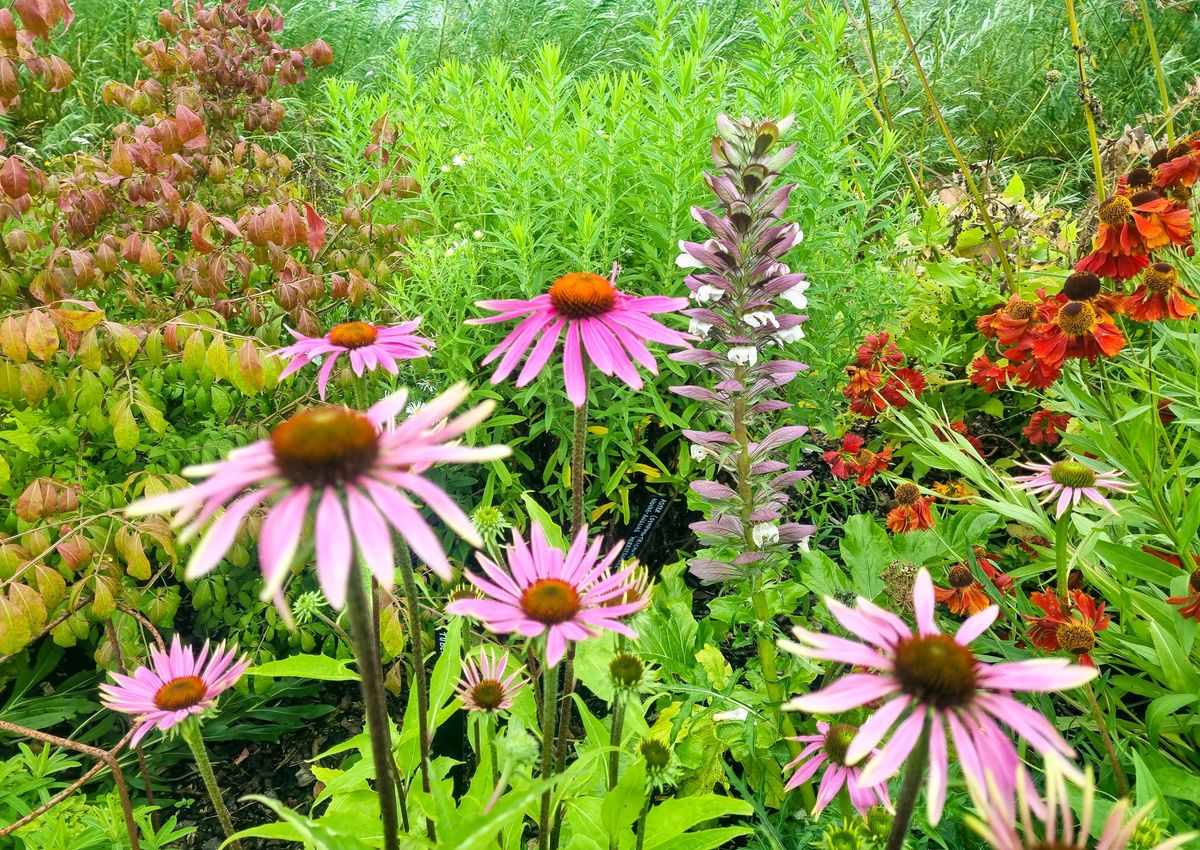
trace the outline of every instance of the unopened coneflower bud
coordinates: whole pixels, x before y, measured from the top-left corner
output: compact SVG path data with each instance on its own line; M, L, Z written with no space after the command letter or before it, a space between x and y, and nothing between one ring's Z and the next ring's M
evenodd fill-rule
M642 681L645 671L645 666L640 657L634 654L622 652L615 655L609 663L609 674L613 684L619 688L633 689L638 687Z

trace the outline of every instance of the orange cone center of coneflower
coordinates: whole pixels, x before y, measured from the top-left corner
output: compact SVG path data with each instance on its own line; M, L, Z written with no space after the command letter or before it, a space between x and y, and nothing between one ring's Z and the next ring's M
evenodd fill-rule
M972 585L975 581L974 576L969 568L962 564L957 564L950 569L949 574L949 583L955 588L961 589Z
M1077 621L1060 624L1055 629L1056 639L1061 647L1072 654L1081 655L1088 653L1096 647L1096 637L1093 629L1084 623Z
M377 331L375 327L367 323L354 321L337 325L330 330L328 338L331 343L347 349L356 349L374 344L377 339Z
M528 587L522 594L520 602L522 610L529 618L547 625L554 625L571 620L580 611L581 601L578 592L572 585L557 579L540 579Z
M154 697L154 703L161 710L174 711L186 709L196 705L204 699L207 691L207 686L201 678L196 676L188 676L170 680L157 691Z
M834 724L826 733L823 745L823 750L830 760L840 765L845 765L846 755L849 747L858 732L857 728L848 724Z
M1088 272L1079 272L1071 274L1066 280L1062 291L1071 301L1086 301L1098 295L1102 287L1100 278L1095 274Z
M1012 319L1020 321L1027 320L1033 317L1037 311L1038 305L1034 302L1022 299L1015 303L1005 311L1007 316Z
M1089 303L1080 301L1070 301L1059 309L1055 322L1066 335L1073 337L1079 337L1088 334L1094 327L1097 317L1095 310Z
M1118 227L1125 224L1133 210L1133 205L1129 198L1122 196L1114 196L1102 203L1099 208L1098 215L1102 222L1113 227Z
M1154 179L1154 174L1149 168L1139 167L1129 171L1126 176L1127 185L1132 189L1139 188L1149 188L1153 185Z
M275 460L284 476L295 484L319 487L339 485L356 478L370 468L378 453L378 435L376 427L364 414L347 408L330 406L301 411L274 428L270 438Z
M914 504L920 499L921 493L919 487L912 483L907 482L901 484L895 489L894 496L897 502L902 505L910 505Z
M473 703L484 710L493 711L499 708L504 698L504 690L501 682L494 680L482 680L471 689L470 694Z
M941 709L960 707L969 702L977 688L976 660L972 652L947 635L929 635L911 638L902 642L896 647L894 661L894 674L901 687L902 692L925 704Z
M1093 487L1097 481L1094 471L1078 461L1065 460L1056 462L1050 467L1049 474L1052 481L1064 487L1077 488Z
M1179 278L1177 271L1171 264L1161 262L1150 265L1143 274L1143 282L1154 294L1166 295L1178 284Z
M551 285L549 293L551 304L559 314L567 318L578 319L599 316L613 309L616 302L616 292L608 279L592 273L570 273L559 278Z

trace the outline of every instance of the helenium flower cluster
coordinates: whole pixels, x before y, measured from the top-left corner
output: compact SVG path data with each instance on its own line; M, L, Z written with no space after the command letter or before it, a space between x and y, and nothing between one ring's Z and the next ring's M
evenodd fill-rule
M719 201L719 213L694 206L692 216L713 234L703 243L681 241L678 266L693 270L685 281L697 306L687 310L697 347L672 354L673 359L700 367L708 375L707 386L690 385L671 387L676 393L707 404L720 421L721 431L685 430L694 459L714 464L712 479L692 482L692 489L710 505L709 518L691 525L706 548L689 562L693 574L706 581L724 581L768 568L783 558L788 548L811 534L813 527L786 520L787 490L809 473L793 469L776 455L808 430L797 425L774 426L773 415L792 407L780 390L808 366L785 356L788 347L803 336L801 326L807 317L795 312L807 306L805 274L794 273L780 259L803 238L798 225L783 220L794 185L775 186L779 173L794 153L795 145L770 152L793 121L790 117L777 123L720 117L712 148L717 173L706 173L705 180Z

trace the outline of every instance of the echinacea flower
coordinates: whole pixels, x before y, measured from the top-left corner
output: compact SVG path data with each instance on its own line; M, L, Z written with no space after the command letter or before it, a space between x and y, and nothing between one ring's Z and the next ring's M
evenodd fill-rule
M1060 367L1066 359L1083 358L1093 362L1098 356L1112 357L1121 351L1126 343L1126 338L1110 315L1087 301L1067 301L1057 311L1053 318L1046 324L1040 327L1032 346L1032 353L1037 360L1054 367Z
M864 816L872 806L881 805L892 811L886 780L874 786L864 786L860 780L861 769L845 764L847 749L859 730L855 726L841 723L832 725L820 720L816 725L818 734L797 736L789 739L806 745L799 755L785 766L784 770L795 770L785 786L785 791L793 790L812 778L822 766L826 767L818 787L816 801L810 816L816 819L844 786L854 808Z
M934 591L936 601L947 606L952 613L959 615L971 615L984 610L991 604L984 592L983 585L976 579L969 566L960 562L952 566L948 572L949 589L935 586Z
M263 600L276 597L300 548L306 519L313 513L317 576L330 605L339 610L344 604L352 559L356 550L383 586L391 586L394 566L391 526L438 576L449 581L452 570L439 540L408 496L424 502L446 525L475 547L483 543L468 517L441 488L422 475L438 463L479 463L507 457L508 446L468 447L454 441L487 417L495 404L489 400L448 421L443 421L468 397L469 387L460 382L397 424L396 420L408 397L403 388L363 412L333 405L300 411L274 428L269 438L232 451L227 459L186 469L184 473L205 479L194 487L144 499L125 509L130 516L175 512L174 525L186 525L179 539L186 541L209 525L186 567L188 580L210 572L230 548L243 521L257 507L269 505L259 538L259 559L264 577ZM208 525L223 507L226 511Z
M498 659L496 653L485 648L480 653L478 662L472 659L464 659L462 676L456 692L467 710L492 713L508 709L524 684L520 671L515 669L506 678L505 674L510 658L507 652L500 652Z
M1139 286L1125 301L1125 313L1135 321L1160 321L1166 318L1177 320L1187 319L1197 313L1197 308L1184 298L1196 298L1197 294L1184 287L1175 266L1160 261L1148 267L1143 273Z
M905 533L917 530L927 530L933 527L934 520L930 507L930 498L922 496L919 486L910 482L906 482L897 486L894 492L896 506L888 512L886 519L887 528L895 533Z
M1046 457L1043 464L1019 464L1027 469L1032 470L1033 474L1014 477L1013 481L1017 487L1038 496L1040 501L1047 505L1057 497L1054 518L1059 519L1068 510L1085 498L1103 507L1111 513L1118 513L1101 491L1110 490L1120 493L1128 492L1131 485L1121 479L1117 472L1098 472L1076 460L1070 459L1052 462Z
M356 375L361 377L366 372L380 367L394 375L398 374L397 362L427 356L433 344L429 339L413 334L421 319L417 319L394 326L379 326L359 321L354 321L336 325L323 337L307 337L289 328L296 342L275 352L276 356L290 360L278 378L282 380L320 358L324 358L318 376L319 395L323 401L326 397L327 385L336 362L342 354L347 354L350 365Z
M1030 601L1044 612L1044 617L1029 617L1029 636L1034 645L1047 652L1066 651L1078 657L1081 664L1095 668L1095 663L1090 654L1097 644L1097 633L1108 628L1112 621L1105 613L1105 602L1097 602L1079 589L1070 593L1074 605L1072 611L1064 612L1057 595L1049 591L1038 591L1030 594Z
M548 292L529 299L480 300L476 305L497 312L494 316L466 320L470 324L487 324L521 320L514 330L482 360L483 365L500 360L491 382L496 385L510 375L524 356L525 362L515 383L519 387L529 384L546 366L561 337L565 337L563 349L563 374L568 397L574 406L582 408L587 398L585 358L605 375L615 375L635 390L644 386L635 364L657 375L656 361L645 345L647 341L687 348L687 337L650 318L653 314L673 312L688 306L688 299L658 296L634 297L614 288L619 267L615 263L609 279L587 272L570 273L555 280Z
M1081 686L1096 677L1096 670L1055 658L987 664L977 658L968 645L987 630L997 618L1000 609L992 605L964 621L954 638L941 633L934 619L935 591L928 570L920 569L914 586L913 601L917 627L916 633L896 615L860 597L854 609L826 596L825 603L832 616L858 641L795 627L797 642L781 641L782 648L803 657L834 662L864 671L849 673L821 690L793 698L784 709L833 715L866 705L878 704L847 748L845 763L852 766L867 758L891 732L888 742L864 765L859 781L871 787L895 775L912 753L924 729L928 729L929 766L927 797L929 821L937 824L944 806L948 770L947 743L952 740L965 775L982 787L989 771L1010 791L1014 786L1018 761L1016 749L997 721L1009 726L1048 761L1062 760L1064 769L1073 770L1066 762L1074 752L1045 716L1013 698L1013 692L1054 692Z
M634 592L635 567L614 572L610 569L624 547L619 543L601 558L602 539L598 537L589 547L586 526L578 533L567 552L550 545L542 528L534 522L529 545L514 529L512 544L506 547L507 570L477 551L476 557L486 576L466 572L466 578L486 595L483 599L455 599L446 608L448 613L473 617L482 621L489 630L499 633L516 633L529 638L546 634L547 665L554 668L565 654L567 643L597 636L599 630L612 630L636 640L637 634L620 619L643 609L649 597Z
M1072 418L1069 414L1056 414L1044 407L1033 413L1028 424L1022 428L1022 433L1032 445L1039 445L1054 446L1061 440L1060 432L1067 427Z
M165 732L190 716L202 713L214 705L219 695L233 686L249 666L249 659L245 656L238 657L236 647L227 649L222 642L210 656L207 641L198 654L182 646L177 634L166 652L154 647L150 648L150 664L135 670L132 676L112 673L114 684L101 684L101 700L106 708L133 716L136 728L130 744L135 747L154 727Z
M1031 797L1037 792L1022 765L1015 805L1013 795L993 780L969 788L981 817L968 816L967 822L993 850L1133 850L1175 850L1189 842L1196 835L1189 833L1159 842L1160 834L1148 843L1131 843L1135 833L1154 807L1154 801L1132 812L1128 799L1122 799L1110 808L1103 824L1096 828L1093 824L1095 806L1095 786L1090 767L1083 776L1079 822L1075 822L1071 795L1061 766L1047 762L1045 774L1045 799Z

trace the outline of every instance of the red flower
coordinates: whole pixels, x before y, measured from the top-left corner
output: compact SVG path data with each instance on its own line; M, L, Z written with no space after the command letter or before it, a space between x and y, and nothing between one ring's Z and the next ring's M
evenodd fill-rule
M1151 159L1151 165L1157 167L1155 185L1161 188L1187 187L1195 184L1200 177L1200 141L1193 140L1156 152Z
M1184 596L1173 596L1168 598L1167 602L1172 605L1179 606L1181 616L1200 621L1200 566L1192 571L1188 580L1188 594ZM1196 558L1196 562L1200 562L1200 558Z
M1028 424L1022 429L1022 433L1032 445L1039 445L1054 446L1060 441L1060 431L1066 427L1072 418L1069 414L1056 414L1043 407L1032 415Z
M1196 293L1190 291L1180 283L1178 271L1171 264L1159 262L1152 265L1144 271L1140 285L1125 301L1125 313L1136 321L1160 321L1165 318L1183 320L1197 313L1197 308L1184 297L1197 298Z
M863 446L865 442L861 436L851 433L847 433L843 437L840 449L823 452L823 459L830 464L830 471L836 477L842 479L848 479L857 473L852 466L854 456Z
M1126 345L1126 338L1108 314L1097 310L1093 305L1085 301L1069 301L1060 307L1053 321L1041 329L1032 349L1035 358L1045 364L1060 367L1067 358L1086 358L1091 362L1101 355L1112 357Z
M1150 546L1144 545L1142 551L1176 567L1182 567L1182 563L1179 556ZM1200 555L1193 555L1193 560L1196 565L1200 566Z
M905 360L905 356L890 339L889 332L883 331L877 334L868 334L858 348L856 362L859 367L880 370L887 368L892 368L902 365Z
M969 372L970 381L979 387L986 393L996 392L1007 387L1011 376L1011 366L1000 366L995 363L985 354L981 354L971 361Z
M1062 363L1051 363L1042 361L1035 357L1028 357L1019 361L1017 366L1012 371L1012 377L1018 383L1026 387L1036 389L1045 389L1052 385L1062 373ZM1019 353L1014 350L1006 353L1010 362Z
M855 478L860 487L869 485L874 476L888 468L892 451L890 447L877 452L865 447L865 440L857 434L848 433L844 436L840 449L824 452L823 457L830 465L831 473L841 479Z
M1181 205L1153 190L1144 190L1133 195L1130 199L1132 206L1131 216L1147 249L1152 250L1169 244L1184 245L1190 242L1193 231L1190 212L1186 206Z
M1128 196L1119 194L1111 197L1100 205L1098 213L1100 221L1097 234L1093 242L1093 252L1081 260L1076 266L1076 270L1121 280L1131 277L1148 264L1148 247L1134 219L1134 203Z
M1063 650L1078 656L1081 663L1087 666L1096 666L1090 654L1096 645L1096 634L1109 626L1111 621L1104 613L1105 603L1097 604L1091 597L1079 590L1075 590L1071 594L1074 604L1070 611L1063 612L1058 596L1048 591L1033 592L1030 596L1030 601L1045 613L1045 617L1029 617L1029 636L1034 645L1045 651L1052 652Z
M981 546L974 546L973 553L977 562L985 574L997 589L1003 593L1008 594L1013 592L1014 581L1012 577L1000 571L993 560L994 556L990 554Z
M910 403L907 395L919 397L925 389L927 383L924 375L916 370L907 367L896 369L880 391L886 403L901 410Z
M989 607L990 601L984 592L983 585L976 580L973 573L967 565L960 563L951 567L948 574L949 588L934 587L935 600L946 605L951 612L958 615L972 615Z
M933 527L934 521L930 508L930 499L922 496L917 485L906 482L897 487L894 494L897 505L887 514L886 521L887 528L895 533L905 533L916 530L926 530Z

